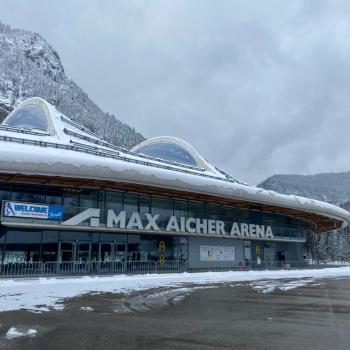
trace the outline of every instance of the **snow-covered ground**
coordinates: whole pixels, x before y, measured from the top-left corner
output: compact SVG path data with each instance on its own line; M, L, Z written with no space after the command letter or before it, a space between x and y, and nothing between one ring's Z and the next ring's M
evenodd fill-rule
M26 336L28 336L32 337L36 335L38 330L26 327L11 327L7 332L5 336L5 338L9 340L15 338Z
M272 271L239 271L171 274L153 274L129 276L124 275L101 277L49 278L0 280L0 311L7 311L24 309L36 312L50 311L54 309L59 310L64 308L64 299L71 298L85 294L109 292L127 294L136 291L142 291L153 288L171 288L173 297L181 299L183 295L187 295L202 286L204 287L219 283L231 284L239 282L251 282L250 284L255 290L263 292L271 292L276 289L285 290L296 288L309 283L313 283L317 280L325 278L350 277L350 267L342 267L338 268L294 270Z

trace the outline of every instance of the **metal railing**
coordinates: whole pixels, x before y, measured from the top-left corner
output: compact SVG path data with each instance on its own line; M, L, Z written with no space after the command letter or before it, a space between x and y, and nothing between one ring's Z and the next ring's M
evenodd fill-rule
M270 270L287 269L316 268L327 267L327 265L314 265L304 261L252 261L228 262L219 261L203 262L198 262L197 264L189 263L185 261L175 260L166 262L148 261L117 261L113 262L99 261L72 261L62 262L58 261L52 262L26 262L0 263L0 278L42 277L57 276L77 276L100 275L137 274L158 273L205 272L209 271L256 270Z
M24 134L42 136L50 136L50 133L43 131L36 130L34 131L30 129L14 127L9 126L5 125L0 125L0 130L11 132L21 133Z
M48 147L53 148L73 151L90 154L96 156L100 157L116 159L132 163L140 164L141 165L164 169L203 177L222 181L232 183L237 183L251 188L248 184L242 183L235 179L230 179L213 175L210 175L201 171L201 169L192 170L182 166L174 166L162 164L159 163L165 163L161 160L155 159L155 162L151 161L136 159L136 156L141 159L140 155L135 155L135 158L115 154L112 154L103 149L89 149L89 148L76 145L64 144L59 144L57 143L39 140L33 140L10 136L0 135L0 141L17 143L20 144L25 144L43 147Z
M66 134L89 142L95 144L110 148L110 153L114 151L119 157L118 151L140 158L144 158L153 161L181 167L203 172L206 170L199 167L166 160L159 158L152 157L145 155L136 153L126 149L127 148L119 147L106 141L99 137L95 134L84 127L80 127L73 122L66 118L62 116L61 119L65 122L77 128L92 137L80 134L66 128L62 129ZM6 125L0 125L0 130L11 132L31 135L44 136L51 136L48 132L15 127L11 127ZM14 137L5 137L4 141L16 142L25 144L29 142L22 141L25 139L21 139ZM45 141L34 141L37 146L37 142L42 143L39 145L46 147L52 147L53 143ZM87 148L88 145L75 142L71 140L71 143L76 143L77 148ZM93 155L96 150L101 154L98 155L104 156L100 153L106 152L107 154L108 149L99 149L95 148L97 149L92 149ZM113 153L110 158L115 158ZM77 149L69 149L71 150L80 151ZM34 140L26 140L28 141L32 141ZM60 147L54 147L57 148L62 148ZM43 145L46 143L48 145Z
M205 171L205 169L187 164L180 163L173 161L169 161L161 158L153 157L131 151L123 147L117 146L105 140L97 135L81 124L77 122L73 121L66 117L61 116L61 120L79 130L93 137L93 138L75 132L66 128L62 129L66 134L74 137L79 138L92 143L102 145L102 146L111 148L118 151L138 157L143 158L149 159L154 161L158 161L162 163L166 163L172 165L180 166L186 168L202 171Z
M57 261L53 262L27 262L5 263L0 263L0 278L19 277L58 276L73 276L96 275L134 274L157 273L166 273L183 272L187 270L186 265L183 261L168 261L163 263L154 261L117 261L113 262L99 261L70 261L62 262Z
M188 164L179 163L174 161L170 161L163 159L155 157L148 156L141 153L137 153L126 149L121 147L116 146L105 141L97 138L91 138L87 136L74 132L66 128L62 129L67 135L87 141L96 145L99 145L104 147L108 147L110 152L116 152L119 156L119 152L125 153L131 155L135 157L147 159L158 162L172 165L190 169L198 171L205 171L205 169L197 166L193 166ZM70 143L75 145L89 147L94 149L98 149L97 146L93 146L79 143L70 139ZM107 151L107 148L102 150ZM229 176L225 174L226 177Z

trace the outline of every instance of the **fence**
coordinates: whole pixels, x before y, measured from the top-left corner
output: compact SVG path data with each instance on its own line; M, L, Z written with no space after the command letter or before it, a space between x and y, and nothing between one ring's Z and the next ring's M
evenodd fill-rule
M79 261L70 261L66 262L31 262L9 263L0 263L0 278L14 277L49 276L73 276L96 275L127 274L161 273L182 272L186 271L186 265L184 262L176 261L169 261L164 263L149 261L106 262L100 261L87 261L83 262Z
M212 271L249 270L260 270L291 269L295 269L315 267L325 267L328 265L315 265L300 261L247 261L239 263L239 265L230 265L226 262L204 262L190 265L184 261L167 261L162 263L153 261L123 261L114 262L92 261L71 261L67 262L31 262L9 263L0 263L0 278L40 277L51 276L76 276L99 275L134 274L159 273L201 272Z

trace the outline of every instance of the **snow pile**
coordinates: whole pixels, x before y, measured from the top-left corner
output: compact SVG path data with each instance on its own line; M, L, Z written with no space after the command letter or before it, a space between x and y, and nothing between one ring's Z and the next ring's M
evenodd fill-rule
M313 278L303 278L305 279L300 279L289 281L273 281L269 280L265 281L266 280L251 283L250 286L256 291L264 293L264 294L273 292L278 289L278 290L285 291L292 289L293 289L304 286L311 283L315 281L315 279Z
M7 311L25 309L35 312L41 312L55 309L61 311L64 307L64 299L71 298L85 294L106 292L127 294L134 291L140 291L158 287L171 288L190 287L187 285L208 285L218 283L247 282L266 280L275 280L312 278L312 281L322 278L350 277L350 267L342 267L340 268L314 269L279 271L239 271L217 272L193 273L163 274L154 274L130 276L123 275L103 277L54 278L44 278L21 280L4 280L0 281L0 311ZM285 290L293 287L293 282L285 284ZM294 282L294 288L298 286L302 282Z
M134 295L127 295L123 298L119 298L116 302L115 300L114 303L113 311L118 313L135 312L139 312L158 309L168 305L174 305L179 303L196 290L212 288L216 288L219 286L202 286L198 287L184 287L164 289L160 291L157 289L156 291L152 290L146 291L142 291L141 293Z
M15 338L19 337L28 336L32 337L36 335L37 334L37 330L29 328L24 327L20 327L16 328L17 327L11 327L7 332L5 336L5 338L9 340Z
M153 309L159 309L167 305L171 304L175 304L181 302L185 297L193 292L195 288L172 288L174 289L165 290L158 292L152 292L152 291L148 294L138 294L134 296L123 298L119 302L114 305L114 312L122 313L129 312L140 312L149 310Z
M88 312L93 311L95 310L91 307L87 306L88 307L81 307L80 310L86 311L90 311Z

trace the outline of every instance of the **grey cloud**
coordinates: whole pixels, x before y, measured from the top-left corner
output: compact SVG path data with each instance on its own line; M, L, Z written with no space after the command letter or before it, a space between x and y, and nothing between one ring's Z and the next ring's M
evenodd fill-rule
M309 173L350 170L348 151L349 118L350 44L350 3L346 1L203 1L194 0L170 1L44 1L34 0L30 2L0 0L1 12L0 19L10 25L39 32L59 51L68 75L78 82L104 110L117 114L119 118L134 126L147 137L162 135L174 135L189 141L210 161L240 179L256 183L275 173Z

